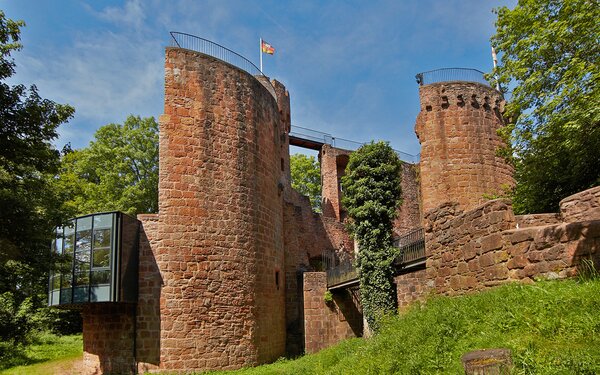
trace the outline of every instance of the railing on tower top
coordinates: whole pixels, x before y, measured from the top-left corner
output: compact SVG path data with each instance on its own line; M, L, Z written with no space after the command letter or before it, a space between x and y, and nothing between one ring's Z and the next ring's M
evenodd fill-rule
M335 137L330 134L294 125L292 125L289 134L290 137L295 137L301 139L305 139L332 146L338 148L350 151L355 151L366 143L359 142L336 137ZM419 161L420 155L414 155L403 152L402 151L394 150L401 160L410 163L418 163Z
M439 82L454 81L474 82L483 84L490 87L490 83L485 78L485 73L475 69L467 68L443 68L420 73L418 73L415 77L419 85L426 85Z
M410 268L424 263L426 257L425 250L424 228L417 228L407 233L395 240L393 244L398 250L398 254L393 263L395 267L402 269ZM327 284L329 288L341 287L351 284L356 283L358 278L358 272L352 259L336 260L332 252L324 252L322 257L326 266L327 280Z
M172 38L171 45L175 47L192 50L198 52L211 56L235 66L245 71L254 76L259 75L263 75L259 68L250 61L241 55L225 47L206 39L185 33L172 31L170 34Z

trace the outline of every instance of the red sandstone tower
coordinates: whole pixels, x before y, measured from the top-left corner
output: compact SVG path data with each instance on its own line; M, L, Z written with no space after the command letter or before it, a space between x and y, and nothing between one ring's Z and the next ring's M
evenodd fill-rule
M421 109L416 121L415 131L421 144L420 172L423 213L447 201L457 201L463 210L470 209L485 201L485 195L497 194L514 185L513 170L502 157L497 156L497 150L504 145L497 133L498 129L504 125L502 115L504 100L501 93L485 84L465 81L449 81L426 84L421 79L420 94L420 103Z
M165 78L165 112L160 121L160 160L158 244L156 258L163 284L160 297L160 368L167 370L181 370L232 369L274 360L285 353L285 300L282 180L284 176L281 154L285 122L289 119L289 97L281 94L279 99L288 101L278 106L275 92L268 89L252 75L227 63L203 54L179 48L168 48L166 53Z

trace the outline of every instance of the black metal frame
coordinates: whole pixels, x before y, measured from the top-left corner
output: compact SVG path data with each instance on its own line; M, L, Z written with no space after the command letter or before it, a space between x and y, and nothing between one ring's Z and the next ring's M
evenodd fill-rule
M243 56L219 44L203 38L182 32L171 31L170 34L172 38L172 46L190 50L208 55L230 64L247 72L252 75L264 75L256 65Z
M134 302L137 298L137 280L139 223L135 218L118 211L110 211L80 216L69 220L73 229L71 236L72 248L69 255L72 256L69 273L61 273L59 283L58 303L55 303L53 282L56 277L56 272L52 271L49 276L48 301L49 306L68 307L74 307L81 304L99 302ZM76 271L78 222L89 217L91 218L90 237L88 281L86 285L87 291L85 301L76 301L75 294L78 286L83 286L76 283L77 277L81 273ZM94 216L111 215L109 259L109 265L104 267L94 267L95 234L94 227ZM93 286L109 286L107 301L92 301L92 290ZM110 283L93 284L93 272L110 270ZM62 227L61 255L65 255L65 245L67 238L65 234L66 225ZM70 274L71 280L68 289L63 287L64 276ZM70 293L70 299L63 298L63 293ZM124 237L130 241L124 249ZM124 225L133 225L126 229ZM124 264L123 256L127 257ZM133 233L123 233L127 230ZM58 237L58 231L55 232Z
M441 82L453 81L476 82L491 87L490 83L485 78L485 73L476 69L468 68L442 68L416 74L415 79L420 86Z
M406 270L424 265L426 258L425 247L424 228L417 228L408 232L394 241L393 246L399 249L399 253L393 263L397 271L402 272ZM336 258L334 253L329 251L323 253L323 259L326 265L327 281L328 290L339 289L358 284L358 272L353 261L349 259L340 261Z

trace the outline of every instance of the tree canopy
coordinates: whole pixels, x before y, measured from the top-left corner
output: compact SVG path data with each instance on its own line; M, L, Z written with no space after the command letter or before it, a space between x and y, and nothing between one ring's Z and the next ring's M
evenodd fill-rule
M53 180L59 168L60 154L50 143L58 137L57 128L74 114L74 109L40 97L35 86L28 88L20 84L12 86L5 81L15 73L15 63L10 54L21 49L20 39L20 28L24 26L24 22L9 20L0 10L0 225L0 344L0 356L16 342L21 341L30 327L30 313L44 303L50 259L49 246L53 227L61 223L64 218L61 193L54 188Z
M351 154L342 183L344 193L342 201L347 210L350 221L349 228L360 248L356 262L359 273L361 300L364 315L371 329L377 330L378 319L383 315L394 311L396 302L392 263L397 253L393 247L393 223L397 213L397 208L401 203L401 161L389 144L383 142L371 143L363 146Z
M502 85L512 90L507 107L507 112L510 122L503 134L512 147L504 153L515 163L517 184L514 200L515 210L521 213L549 212L557 211L560 199L577 192L600 184L600 80L600 6L596 0L520 0L513 10L504 7L497 9L496 33L492 38L492 43L501 55L501 63L496 73Z
M321 180L320 167L319 163L314 156L309 156L299 153L290 156L291 184L293 188L303 195L308 196L310 200L313 211L317 212L321 212Z
M75 215L106 211L121 211L134 215L140 213L158 213L158 125L153 117L146 118L130 115L123 124L108 124L98 129L88 147L68 152L63 157L58 184L68 195L69 199L66 204Z

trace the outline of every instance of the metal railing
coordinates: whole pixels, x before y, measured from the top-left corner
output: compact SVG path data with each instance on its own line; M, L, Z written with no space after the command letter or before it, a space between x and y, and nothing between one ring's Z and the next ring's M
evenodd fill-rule
M294 125L292 125L289 134L289 136L325 144L338 148L350 151L355 151L366 143L359 142L336 137L335 137L330 134ZM402 161L410 163L418 163L421 155L413 155L402 151L394 150Z
M400 253L394 263L403 267L425 259L425 247L424 228L418 228L407 233L394 241L394 246L400 249Z
M358 272L352 261L348 260L342 262L335 267L331 269L326 270L327 276L327 283L328 287L339 286L345 284L351 283L358 280Z
M250 61L241 55L223 46L203 38L180 32L171 31L170 34L172 38L171 42L171 46L190 50L202 53L213 57L235 66L245 71L254 76L259 75L263 75L259 68Z
M474 82L483 84L490 87L490 83L485 78L485 73L476 69L466 68L444 68L418 73L415 77L419 85L426 85L439 82L454 81Z
M393 263L396 268L409 268L423 263L426 258L425 247L424 228L417 228L396 239L392 245L400 250ZM327 280L327 284L329 288L339 287L350 284L357 281L358 277L358 272L352 259L346 259L341 261L337 260L333 252L323 252L323 259L326 266Z

